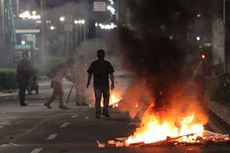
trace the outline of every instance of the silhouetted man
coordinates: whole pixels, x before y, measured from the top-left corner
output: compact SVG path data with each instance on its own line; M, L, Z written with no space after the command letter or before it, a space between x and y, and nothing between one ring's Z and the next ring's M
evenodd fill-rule
M88 76L87 89L90 84L91 77L93 74L94 78L94 84L95 100L96 114L96 118L99 119L100 117L101 111L101 107L100 103L102 95L103 95L103 106L104 104L103 112L102 114L107 117L111 117L110 116L108 112L108 108L110 95L109 82L109 77L111 81L111 90L115 89L114 88L114 77L113 75L114 69L111 64L111 63L107 61L104 59L105 53L105 51L101 49L97 51L97 55L98 59L97 60L92 62L87 72L88 72Z
M34 68L33 67L28 59L28 54L27 52L23 52L23 59L19 61L18 65L17 66L17 79L19 91L18 94L21 107L22 106L27 106L27 104L25 102L25 93L28 86L28 82L32 73L34 72Z

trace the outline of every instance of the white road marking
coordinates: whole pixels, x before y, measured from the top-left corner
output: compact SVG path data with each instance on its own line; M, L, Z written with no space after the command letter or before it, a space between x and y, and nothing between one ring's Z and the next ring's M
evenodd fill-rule
M43 148L36 148L30 153L39 153L42 149Z
M60 127L60 128L64 128L68 126L70 123L68 122L63 123Z
M58 135L56 134L51 134L47 139L47 140L51 140L56 139L54 138Z
M74 114L76 115L71 116L71 118L77 118L78 116L78 114Z

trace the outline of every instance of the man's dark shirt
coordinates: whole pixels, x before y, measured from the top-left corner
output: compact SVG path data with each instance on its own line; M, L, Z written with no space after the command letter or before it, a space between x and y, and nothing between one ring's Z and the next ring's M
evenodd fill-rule
M17 76L19 80L25 80L25 81L29 80L29 78L33 71L34 71L32 66L29 60L24 59L20 61L17 66Z
M109 86L109 74L114 72L114 68L112 67L111 63L103 59L99 59L95 61L91 63L91 64L87 72L90 74L93 74L94 78L94 86Z

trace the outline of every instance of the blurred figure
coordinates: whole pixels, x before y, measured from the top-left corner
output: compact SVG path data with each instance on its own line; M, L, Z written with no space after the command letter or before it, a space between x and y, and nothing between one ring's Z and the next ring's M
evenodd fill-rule
M28 52L25 52L24 50L22 57L23 55L23 59L19 61L19 62L17 66L17 79L19 91L18 93L19 97L20 105L23 106L27 106L27 104L25 102L25 93L28 86L28 82L31 76L35 71L35 70L32 65L30 61L28 59Z
M87 71L88 72L88 76L87 87L88 88L90 84L90 81L93 74L94 78L94 86L95 100L96 114L96 118L99 119L101 114L101 105L100 103L102 95L103 95L103 103L104 105L103 112L102 114L107 117L111 117L110 116L108 112L108 108L110 95L109 82L109 77L111 81L111 90L115 89L114 88L114 77L113 72L114 74L114 69L111 64L111 63L107 61L104 59L105 53L105 51L101 49L97 51L97 56L99 58L95 61L93 61Z
M48 73L48 77L50 77L52 79L51 84L52 89L53 87L53 92L51 96L52 97L49 97L46 103L43 104L49 109L51 109L51 108L50 104L57 98L55 97L59 97L59 108L63 109L67 109L67 106L64 105L63 96L64 98L63 83L64 78L66 78L70 81L73 82L71 77L71 73L70 70L72 66L74 63L72 59L69 59L66 64L62 64L57 66L53 69L51 69Z
M37 79L37 75L36 72L37 74L36 70L33 74L32 73L28 82L28 85L27 90L30 95L31 95L33 90L35 90L36 94L39 94L39 87Z
M87 74L86 72L87 68L85 56L81 55L79 58L79 62L76 65L75 72L75 76L76 78L74 84L76 91L76 103L77 107L79 105L87 105L86 102L86 87L85 85L87 81Z
M196 84L197 88L197 97L198 101L203 102L205 102L205 98L206 82L206 78L205 80L207 73L207 68L205 64L205 61L201 59L196 67L194 72L193 73L194 80Z

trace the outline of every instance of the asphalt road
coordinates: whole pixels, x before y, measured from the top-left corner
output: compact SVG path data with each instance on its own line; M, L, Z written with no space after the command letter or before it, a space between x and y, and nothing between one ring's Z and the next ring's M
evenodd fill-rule
M30 105L26 107L20 107L14 95L1 98L0 107L0 153L97 153L101 152L110 153L154 153L152 152L160 153L230 153L230 146L222 145L205 145L183 146L162 146L140 147L135 146L118 148L106 145L106 148L98 148L97 140L105 143L109 140L120 137L125 137L131 135L139 123L135 120L131 120L127 113L122 113L115 109L111 108L110 110L111 118L105 118L103 117L99 120L95 119L95 115L94 108L86 106L75 106L73 102L70 101L68 110L63 110L59 109L57 103L52 104L52 109L48 110L43 104L46 98L51 92L44 83L39 95L35 95L27 96L27 103ZM208 129L218 132L225 132L229 129L210 114L211 121L207 126Z

